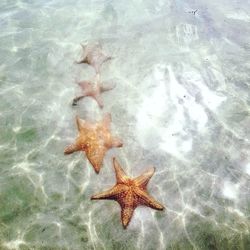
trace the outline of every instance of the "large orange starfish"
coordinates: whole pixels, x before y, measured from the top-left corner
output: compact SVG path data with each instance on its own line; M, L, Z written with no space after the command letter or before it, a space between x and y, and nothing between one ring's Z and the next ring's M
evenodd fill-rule
M110 86L104 86L100 79L99 75L97 75L94 80L95 81L84 81L78 82L78 84L81 88L83 90L83 94L74 98L73 101L72 105L75 106L79 100L85 97L91 97L96 100L100 108L103 108L103 101L101 95L103 92L111 90L115 87L114 85Z
M113 158L113 163L116 175L116 185L110 189L99 194L91 196L91 200L102 199L115 200L120 204L121 210L121 220L124 228L126 229L132 217L134 211L137 206L142 205L150 207L157 210L163 210L164 208L163 206L148 194L146 187L155 170L153 167L149 169L141 175L136 178L132 179L127 176L124 171L116 160L117 159Z
M121 140L116 137L113 137L110 132L111 116L110 114L106 114L101 122L94 123L88 122L79 118L77 115L76 121L79 134L74 143L66 147L63 154L70 154L79 151L84 151L88 159L94 168L95 172L99 173L106 151L113 147L121 147L123 144Z
M93 66L97 74L98 73L100 72L100 68L103 63L111 59L111 57L106 55L102 50L102 48L100 44L90 45L83 45L81 44L82 47L84 52L81 60L75 62L79 64L84 63L91 65L92 66Z

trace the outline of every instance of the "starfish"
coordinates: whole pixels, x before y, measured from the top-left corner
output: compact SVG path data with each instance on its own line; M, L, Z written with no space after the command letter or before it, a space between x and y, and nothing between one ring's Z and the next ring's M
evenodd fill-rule
M79 134L74 143L66 147L63 154L70 154L79 151L84 151L87 157L94 169L97 174L99 173L105 154L110 148L115 147L122 147L123 143L120 139L111 135L110 130L111 120L111 116L108 112L102 120L96 123L88 122L79 118L80 117L76 116L76 122Z
M142 205L150 207L157 210L162 210L164 209L163 205L162 205L149 195L146 188L148 183L150 179L153 175L155 170L153 167L149 169L141 175L136 178L132 179L128 177L115 158L113 158L113 163L116 175L116 184L110 189L99 194L91 196L91 200L102 199L115 200L120 204L121 210L121 219L124 229L126 229L132 217L134 211L137 206Z
M81 45L84 51L82 58L80 61L76 61L77 64L85 63L90 65L93 66L97 74L98 73L100 72L100 68L104 62L105 62L111 59L111 57L106 55L102 50L102 48L100 44L90 45Z
M103 84L100 80L99 74L98 76L97 74L94 81L84 81L78 82L78 84L81 88L83 90L83 94L74 98L73 101L72 105L75 106L79 100L85 97L91 97L96 100L100 108L103 108L103 101L101 96L101 92L102 93L106 91L112 90L115 86L103 86Z

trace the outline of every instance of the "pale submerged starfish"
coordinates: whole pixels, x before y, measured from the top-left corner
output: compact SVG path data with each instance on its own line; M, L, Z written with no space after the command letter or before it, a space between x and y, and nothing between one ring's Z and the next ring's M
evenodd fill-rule
M108 85L104 86L103 82L100 81L100 77L98 74L93 81L84 81L78 82L78 84L81 88L83 93L80 95L74 98L73 101L72 105L74 106L78 104L76 103L83 98L86 97L91 97L96 100L100 108L103 108L104 104L103 105L103 100L101 96L102 93L113 89L116 86L114 85Z
M102 47L100 44L90 45L83 45L81 44L82 47L84 52L81 60L75 62L79 64L84 63L91 65L95 69L96 73L100 73L100 69L103 63L111 59L113 57L108 56L102 51Z

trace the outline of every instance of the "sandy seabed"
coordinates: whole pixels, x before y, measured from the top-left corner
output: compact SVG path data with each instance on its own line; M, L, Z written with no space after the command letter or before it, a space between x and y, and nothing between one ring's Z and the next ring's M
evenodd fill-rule
M0 5L0 210L0 249L78 250L83 249L179 249L250 249L250 72L250 1L236 1L173 1L166 0L124 1L87 1L79 0L29 1L1 0ZM123 229L120 220L120 209L118 203L105 201L90 202L91 195L112 186L116 182L111 161L112 156L117 157L121 164L131 176L137 176L149 165L155 166L156 172L148 186L149 192L166 206L165 212L158 212L146 207L137 208L127 231ZM62 150L76 137L75 115L79 114L83 118L99 120L105 112L112 112L112 131L124 140L124 148L110 150L105 158L100 174L96 175L85 156L79 152L65 157ZM82 100L76 108L71 106L72 100L79 91L74 79L88 79L94 76L94 70L87 65L77 65L73 62L81 56L80 42L101 42L103 48L114 58L102 66L101 75L104 80L116 82L116 88L104 94L104 109L100 110L95 102L89 98Z

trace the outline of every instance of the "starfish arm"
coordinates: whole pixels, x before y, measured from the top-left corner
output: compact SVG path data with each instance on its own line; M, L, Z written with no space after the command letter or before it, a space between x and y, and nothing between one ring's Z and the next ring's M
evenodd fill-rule
M109 129L111 124L112 118L111 119L111 114L110 113L106 113L103 118L102 121L103 126Z
M90 63L94 68L97 74L101 73L100 72L100 69L103 63L107 61L112 59L112 57L104 55L105 54L100 54L92 58L91 63Z
M141 188L145 189L149 181L153 175L155 171L155 168L153 167L149 169L141 175L134 179L135 182L137 186L141 187Z
M81 88L83 92L83 94L74 98L72 104L72 106L76 106L78 101L87 96L90 96L92 92L91 87L91 86L90 82L86 81L81 81L83 82L77 82L77 83Z
M84 52L87 48L87 45L83 45L82 43L80 44Z
M116 160L114 156L113 161L113 165L115 170L116 178L117 183L121 183L119 184L125 183L128 179L128 177L127 177L125 172L124 171L121 167L117 160Z
M134 208L129 206L124 206L126 207L121 208L121 218L124 229L126 229L131 220L132 216L133 216Z
M102 83L100 86L100 91L103 92L104 92L114 89L116 85L115 84L109 85L104 84L106 85L105 87Z
M96 58L92 57L92 61L91 59L90 64L95 70L95 72L98 76L100 74L100 70L102 65L98 60L98 58L94 57Z
M84 120L79 118L79 116L76 116L76 121L77 127L79 132L83 132L84 130L88 130L92 128L92 127L91 123L88 122Z
M88 148L85 150L86 154L87 157L89 161L93 167L96 173L98 174L101 168L105 154L107 150L105 147L104 147L98 146L100 147Z
M99 84L100 84L101 80L100 81L101 77L99 73L98 73L94 76L93 81L94 83Z
M91 200L104 199L112 200L116 200L117 196L119 196L121 193L121 191L118 185L115 186L108 190L92 196L91 199Z
M152 208L158 210L163 210L164 208L165 207L158 202L152 197L144 191L139 188L136 188L134 191L138 197L141 205L144 205Z
M104 103L103 105L103 100L101 96L102 95L96 94L91 96L96 100L96 101L101 109L102 107L103 109Z
M116 137L113 137L112 140L112 147L122 147L123 145L123 141L120 139Z
M81 120L78 115L77 117L76 115L76 122L78 131L80 132L82 128L81 124Z
M88 65L88 62L87 57L84 57L83 59L79 61L75 61L76 64L80 64L87 63Z
M64 154L71 154L75 152L80 150L81 149L79 145L75 143L73 144L72 144L66 147L64 151Z

